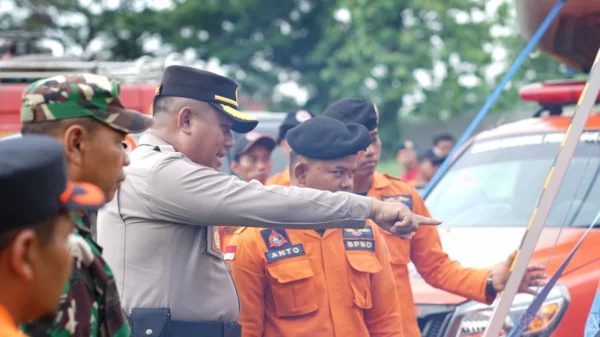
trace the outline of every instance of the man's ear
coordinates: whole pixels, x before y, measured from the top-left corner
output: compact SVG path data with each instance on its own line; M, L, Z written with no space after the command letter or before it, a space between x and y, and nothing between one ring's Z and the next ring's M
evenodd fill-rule
M70 125L64 132L61 140L64 146L67 162L78 167L82 165L83 159L83 155L87 148L89 139L91 135L83 126L78 124Z
M306 185L306 179L307 163L306 163L301 160L300 160L294 165L293 170L293 175L296 182L298 186L303 187L307 186Z
M33 229L27 229L19 232L10 245L5 248L10 268L20 279L26 282L30 282L34 278L33 263L32 259L39 252L35 252L36 246L40 243L37 235Z
M178 128L183 132L187 134L191 134L191 126L193 114L190 108L188 107L184 107L179 111L177 121Z

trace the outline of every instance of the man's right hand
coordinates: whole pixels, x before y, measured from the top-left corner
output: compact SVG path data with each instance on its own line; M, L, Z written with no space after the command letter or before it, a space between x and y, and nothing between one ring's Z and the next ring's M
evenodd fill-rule
M412 238L412 234L417 230L419 225L432 225L436 226L442 223L441 221L414 214L406 204L395 202L386 202L374 199L369 217L372 220L382 228L387 231L398 236L403 239L408 239Z

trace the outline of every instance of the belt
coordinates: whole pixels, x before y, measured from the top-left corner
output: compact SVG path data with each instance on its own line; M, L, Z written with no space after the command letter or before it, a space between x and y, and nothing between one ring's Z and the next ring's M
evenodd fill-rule
M171 320L170 308L133 308L129 320L132 332L132 337L241 337L241 326L236 322L200 321L189 322L185 321Z
M236 322L198 321L200 322L172 321L171 324L171 337L189 337L193 336L212 337L241 337L241 326Z

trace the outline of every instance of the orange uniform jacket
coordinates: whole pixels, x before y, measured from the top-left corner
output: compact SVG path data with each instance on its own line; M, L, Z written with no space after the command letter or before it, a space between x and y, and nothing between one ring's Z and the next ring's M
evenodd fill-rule
M28 337L19 330L16 323L13 318L10 314L5 307L0 304L0 337Z
M400 301L405 337L417 337L421 335L417 322L415 307L411 289L408 268L408 264L411 260L419 273L427 283L434 287L478 301L490 304L494 298L487 298L485 294L486 282L492 271L464 268L458 262L450 260L447 254L443 252L438 231L435 226L421 226L411 240L403 240L387 232L382 232L390 252L390 258ZM408 205L414 213L429 217L430 215L419 193L407 183L399 179L385 174L375 173L372 186L367 195L383 201L393 201L402 202Z
M272 185L290 186L290 180L291 180L289 171L289 167L286 167L283 171L276 174L267 180L265 186Z
M314 230L295 230L244 228L237 231L226 250L224 257L229 263L241 302L240 322L243 337L362 337L403 336L401 324L402 320L385 243L377 226L369 222L364 230L343 229L329 229L321 236Z
M217 231L219 236L218 240L220 243L220 247L223 252L232 238L234 234L234 232L240 228L239 226L218 226L218 231Z

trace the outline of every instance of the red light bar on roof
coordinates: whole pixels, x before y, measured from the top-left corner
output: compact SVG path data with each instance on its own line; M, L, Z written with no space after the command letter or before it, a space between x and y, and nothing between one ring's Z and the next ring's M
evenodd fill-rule
M586 84L586 81L580 80L562 80L558 81L547 81L539 83L535 83L523 86L519 91L520 98L525 101L537 102L543 105L549 104L568 105L576 104ZM596 99L596 102L600 102L600 93Z

